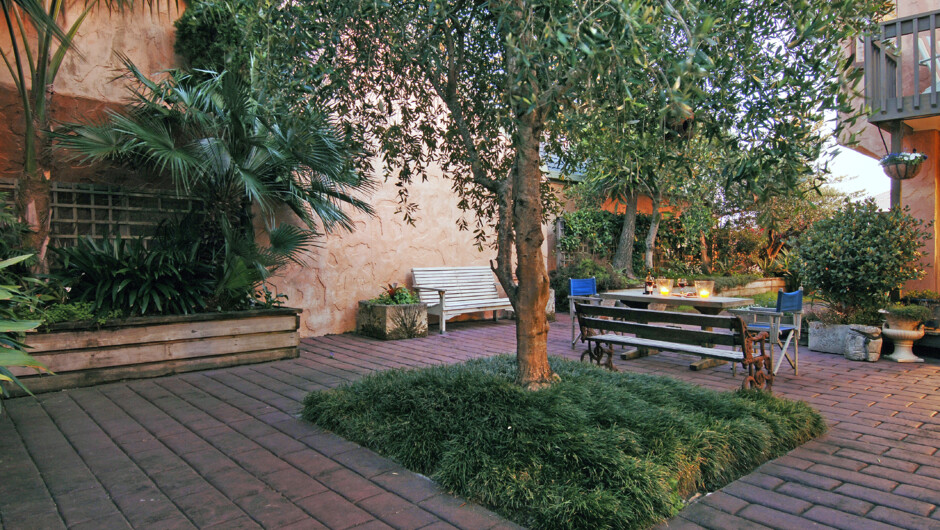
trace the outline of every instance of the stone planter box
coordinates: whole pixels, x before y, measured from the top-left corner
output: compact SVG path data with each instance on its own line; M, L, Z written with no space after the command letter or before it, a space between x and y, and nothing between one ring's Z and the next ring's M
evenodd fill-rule
M11 369L32 392L46 392L119 380L162 376L177 373L299 357L299 309L289 308L276 309L173 316L140 317L109 321L99 327L87 322L56 324L48 331L27 333L28 352L57 375L39 375L34 370L23 368ZM22 395L21 389L7 385L14 395Z
M719 292L720 296L733 297L745 297L768 292L775 292L780 289L784 289L786 284L784 278L763 278L748 283L742 286L726 289Z
M842 355L844 351L847 336L849 329L849 325L832 324L828 325L818 321L814 321L809 323L809 348L815 351Z
M388 305L376 304L366 300L361 300L358 307L356 327L356 333L384 340L391 340L421 337L426 337L428 333L428 324L427 307L424 303L401 305Z

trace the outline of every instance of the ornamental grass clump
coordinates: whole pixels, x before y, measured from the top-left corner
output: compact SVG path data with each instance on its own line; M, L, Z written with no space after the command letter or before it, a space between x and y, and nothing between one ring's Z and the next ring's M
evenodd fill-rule
M676 513L693 493L716 490L767 461L825 432L824 420L806 404L784 400L757 391L718 392L664 377L614 373L586 364L551 357L550 364L562 381L535 393L515 385L516 358L501 356L454 365L374 374L343 388L311 393L304 401L303 417L397 461L413 471L430 476L448 490L482 504L521 525L532 528L645 528Z
M921 261L926 235L923 222L910 215L908 210L881 212L871 198L863 202L848 202L830 218L818 221L804 233L798 248L802 275L807 288L815 291L828 305L832 323L852 323L880 325L878 310L886 306L889 293L907 281L921 278L926 274Z

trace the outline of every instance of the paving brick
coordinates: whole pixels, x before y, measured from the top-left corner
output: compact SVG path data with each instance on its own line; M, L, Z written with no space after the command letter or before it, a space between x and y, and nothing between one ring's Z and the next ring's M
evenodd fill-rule
M887 491L893 490L898 484L897 482L890 480L876 477L872 475L848 470L821 464L817 464L808 469L808 471L833 478L845 482L868 486Z
M872 530L891 530L895 528L889 525L880 523L861 517L849 514L823 506L814 506L801 516L835 528L846 530L857 530L861 529Z
M388 459L382 457L370 450L363 448L360 448L341 453L332 457L335 461L353 470L367 478L390 471L397 471L401 472L405 469Z
M265 449L257 449L229 455L237 464L250 473L257 477L262 477L268 474L291 468L291 465L287 462Z
M814 488L795 483L789 483L781 486L777 491L794 497L800 498L814 504L821 505L858 515L865 515L873 506L871 503L851 497L828 491Z
M54 497L60 513L66 524L70 526L117 513L118 511L107 492L101 486L93 488L80 490L68 494Z
M438 517L416 506L411 505L402 510L384 514L376 517L393 528L404 529L421 528L434 523L442 521Z
M679 516L662 523L652 528L652 530L705 530L705 528L681 516ZM501 528L499 524L493 529Z
M896 481L900 483L909 484L940 491L940 480L920 474L909 473L881 466L872 465L865 468L862 472L887 479Z
M130 529L132 528L127 521L124 516L119 513L112 513L89 521L69 526L69 530L99 530L104 529L113 530Z
M799 514L808 509L812 504L801 499L751 486L739 481L730 484L721 490L729 494L747 501L769 507L792 514Z
M204 489L195 494L179 496L170 495L183 514L198 527L203 528L234 520L246 515L244 511L215 489Z
M712 507L733 515L748 505L748 502L723 492L719 491L707 495L703 497L698 501Z
M275 492L269 490L265 490L258 493L237 498L234 502L248 515L266 528L277 528L284 525L306 519L307 515L302 509Z
M759 472L754 472L741 478L740 480L749 484L768 490L772 490L784 482L783 480L777 477Z
M360 448L362 446L344 439L330 432L320 432L309 436L304 437L300 441L305 444L323 454L331 457L349 451Z
M330 490L322 493L299 500L297 504L308 513L315 516L318 520L333 529L348 528L362 524L373 519L373 516Z
M868 501L876 505L881 505L925 516L929 514L933 509L933 505L911 498L853 484L846 484L834 490L838 493Z
M706 528L713 529L721 529L768 528L768 527L752 521L726 513L701 503L697 503L681 511L681 518Z
M760 469L764 472L771 475L779 477L789 482L794 482L803 484L820 489L831 490L843 483L842 481L829 477L799 470L777 464L776 460L764 465Z
M877 455L870 453L846 448L842 448L834 455L842 458L851 459L868 464L879 465L907 472L913 472L917 469L918 464L909 461L889 457L885 455Z
M340 468L325 474L321 474L317 478L322 484L331 490L343 496L351 501L356 502L379 494L384 491L372 482L345 468Z
M750 504L736 515L740 517L772 528L784 530L797 529L826 529L833 528L808 519L755 504Z
M207 529L230 530L252 530L263 528L248 516L241 516L239 518L223 522L216 525L205 527ZM302 521L309 524L305 526L295 528L306 528L312 530L326 528L322 525L315 526L310 524L309 521ZM290 527L293 525L287 525L282 530Z
M287 498L293 501L312 495L320 493L328 489L322 484L303 472L291 467L286 469L265 475L261 478L267 485Z
M419 503L420 507L434 514L459 528L470 529L488 528L500 522L500 518L489 510L449 494L438 494Z
M390 472L373 477L372 481L389 490L413 502L419 502L442 492L441 488L435 483L426 477L410 472L403 473L395 472Z
M923 518L915 516L909 513L882 506L877 506L866 516L870 519L881 521L897 528L935 530L936 526Z

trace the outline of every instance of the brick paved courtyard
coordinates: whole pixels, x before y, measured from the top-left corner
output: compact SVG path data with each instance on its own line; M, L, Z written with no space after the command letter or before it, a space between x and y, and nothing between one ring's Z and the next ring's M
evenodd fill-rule
M455 362L514 349L513 321L454 324L447 335L383 343L347 334L304 340L300 359L94 387L10 400L0 422L0 518L3 528L315 528L506 528L514 526L486 510L441 491L436 485L369 451L295 418L304 395L312 390L333 387L376 370ZM830 421L831 433L795 450L686 508L668 524L668 528L940 528L940 361L933 359L922 365L853 363L832 355L802 352L800 377L782 368L774 389L781 396L809 401ZM704 372L690 372L688 356L664 354L617 364L621 370L671 375L717 389L733 389L741 384L726 365ZM550 334L550 354L574 357L581 352L570 349L567 315L560 315Z

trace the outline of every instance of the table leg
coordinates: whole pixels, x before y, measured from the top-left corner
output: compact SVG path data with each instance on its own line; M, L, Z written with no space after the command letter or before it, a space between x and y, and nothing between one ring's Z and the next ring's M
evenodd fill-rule
M700 371L727 363L727 361L710 358L701 358L700 360L694 362L689 365L690 369L694 371ZM707 315L718 315L722 310L721 308L707 307L696 307L696 309L699 313ZM712 331L712 327L703 327L703 330L708 331Z

